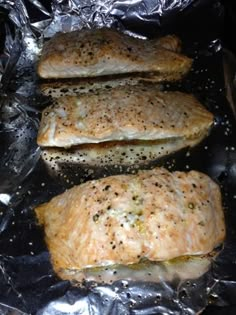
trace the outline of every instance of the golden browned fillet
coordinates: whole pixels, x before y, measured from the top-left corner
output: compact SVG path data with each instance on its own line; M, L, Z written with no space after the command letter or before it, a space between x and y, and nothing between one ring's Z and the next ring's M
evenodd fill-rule
M56 35L46 43L43 48L41 57L38 64L38 73L41 78L62 78L91 77L115 74L140 73L147 74L151 77L155 77L156 81L178 80L189 71L192 63L191 59L172 50L179 50L179 40L175 37L169 37L159 40L144 40L132 37L118 32L114 30L102 28L104 29L74 31L69 33L61 33Z
M113 141L134 140L158 140L173 141L182 139L183 146L189 146L188 140L193 145L201 140L207 133L213 122L213 115L204 108L193 96L178 92L160 92L155 85L144 85L130 86L126 86L116 87L110 90L102 91L76 96L68 96L56 99L54 105L46 108L43 112L37 140L39 145L45 147L67 147L88 143L97 143Z
M90 181L72 188L35 209L40 224L44 225L46 243L50 252L54 270L63 278L71 277L71 273L84 268L102 266L114 264L130 264L139 262L141 258L146 258L152 261L161 261L187 255L200 255L209 253L217 246L223 242L225 235L225 226L221 200L221 194L218 185L206 175L197 171L183 172L170 172L162 167L146 171L140 171L135 175L118 175Z

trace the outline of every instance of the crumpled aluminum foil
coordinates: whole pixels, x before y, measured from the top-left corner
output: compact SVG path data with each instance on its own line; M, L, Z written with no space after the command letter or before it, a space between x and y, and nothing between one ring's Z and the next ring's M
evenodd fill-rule
M184 263L178 267L158 263L153 269L132 270L112 268L106 273L87 274L89 281L80 285L59 280L53 272L43 238L42 231L37 227L33 213L34 206L49 199L74 183L104 175L104 170L77 168L76 176L73 169L62 169L59 177L48 171L40 159L40 150L35 142L41 110L49 101L38 92L35 66L42 47L44 38L49 38L59 31L66 32L77 29L106 26L118 28L129 34L143 38L163 33L163 28L168 30L191 10L196 10L205 5L204 1L188 0L164 1L166 0L107 0L101 1L88 0L55 0L51 1L41 0L0 0L1 39L4 47L0 53L1 124L0 135L0 169L1 173L0 196L0 291L4 293L0 297L0 314L35 314L39 315L94 314L195 314L203 310L207 304L222 306L234 304L233 297L236 291L236 275L234 270L236 249L234 233L232 227L235 219L232 213L227 214L229 233L229 240L220 254L211 265L208 259L195 263L188 269ZM224 92L221 87L216 86L212 78L207 78L203 93L207 94L208 105L216 110L216 119L225 137L215 152L216 144L211 145L212 138L204 144L203 151L209 146L214 149L208 154L209 164L205 167L209 173L220 181L226 199L225 208L232 210L236 200L234 191L236 174L234 163L236 159L232 138L235 132L234 121L230 117L231 112L227 109L218 111L218 102L214 93L217 88L219 100L224 102ZM196 42L191 54L196 60L221 53L221 45L218 38L212 37L201 50ZM203 87L199 86L201 78L196 82L185 82L185 88L190 92L202 92ZM191 156L188 151L184 159L184 170L191 166ZM182 154L164 162L169 167L177 161L182 159ZM221 8L219 2L211 0L212 6L220 16ZM195 76L208 71L204 67L196 70ZM202 153L202 150L195 152L198 160ZM110 283L100 283L108 276ZM115 171L106 168L105 175ZM114 173L123 173L123 168L119 168ZM179 168L183 165L176 163Z

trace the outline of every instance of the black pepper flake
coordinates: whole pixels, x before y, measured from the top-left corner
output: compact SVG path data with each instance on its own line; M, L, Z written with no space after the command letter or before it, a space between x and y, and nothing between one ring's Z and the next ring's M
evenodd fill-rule
M96 222L97 222L99 218L99 214L95 214L93 217L93 221Z
M113 251L116 247L116 245L113 245L112 247Z
M190 202L188 205L189 210L190 209L194 209L195 207L194 203Z
M202 221L201 220L198 224L198 225L203 226L205 226L205 223Z

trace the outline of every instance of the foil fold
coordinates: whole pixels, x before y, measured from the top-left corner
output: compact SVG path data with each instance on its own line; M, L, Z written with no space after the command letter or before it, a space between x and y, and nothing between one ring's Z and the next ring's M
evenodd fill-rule
M91 276L90 282L72 283L58 279L53 272L40 228L36 225L33 210L34 206L49 199L71 185L70 170L62 170L62 176L58 179L52 171L50 174L40 159L41 152L35 141L41 112L48 100L40 94L37 87L38 81L35 68L44 40L49 38L58 32L66 32L84 28L113 27L131 35L143 38L163 33L163 29L178 21L190 11L204 6L203 1L187 0L166 1L162 0L108 0L102 1L86 0L54 0L50 2L41 0L18 1L0 0L1 25L3 25L3 48L0 52L0 84L1 98L0 161L1 178L0 189L0 277L1 281L0 290L4 293L0 300L0 311L4 314L20 315L31 314L43 315L86 314L195 314L203 311L207 304L222 306L234 304L233 298L236 288L236 275L233 271L235 262L235 238L232 226L229 226L229 243L212 262L210 269L204 270L203 274L196 279L182 279L177 276L170 280L166 278L159 281L149 281L147 276L134 281L122 273L112 278L112 283L106 284L99 282L99 273ZM222 152L224 157L220 165L218 154L213 157L209 154L208 158L215 161L214 167L207 169L219 179L224 187L231 187L230 191L224 188L225 194L230 200L231 211L235 202L235 195L232 191L235 184L235 176L232 170L235 158L232 141L228 141ZM202 55L207 56L214 56L223 52L219 38L212 37ZM78 167L77 171L81 181L104 175L101 171L85 169L86 177ZM221 129L226 133L229 113L219 111ZM216 107L214 97L206 90L209 106ZM190 91L201 91L191 82L187 82L185 86ZM228 222L236 220L229 209L227 213ZM213 11L217 9L218 1L211 0ZM197 60L201 55L195 55L195 50L191 55ZM124 169L116 169L117 173L121 173ZM229 169L233 173L228 177ZM112 171L107 169L106 175ZM234 91L235 81L232 85Z

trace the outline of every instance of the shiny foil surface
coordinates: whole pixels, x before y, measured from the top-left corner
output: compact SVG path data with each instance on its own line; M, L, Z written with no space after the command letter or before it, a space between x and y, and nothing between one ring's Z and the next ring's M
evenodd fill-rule
M236 214L236 150L235 95L234 58L222 50L221 35L223 24L223 7L219 1L181 0L170 1L166 0L103 0L56 0L52 1L32 0L0 0L0 102L1 112L0 137L0 313L16 315L31 314L43 315L86 314L94 315L143 314L225 314L225 307L234 305L236 293ZM57 162L47 163L40 158L41 151L35 142L42 109L51 101L42 95L38 89L39 81L35 69L44 41L58 32L67 32L78 29L103 27L103 26L116 28L130 35L145 39L173 33L180 37L183 43L183 53L194 59L193 68L187 77L180 83L166 84L161 88L169 90L181 90L195 95L215 115L215 123L212 132L202 143L191 149L187 149L164 158L140 165L127 166L115 165L100 167ZM61 281L53 272L42 229L37 224L33 209L41 203L47 201L67 188L88 180L113 174L130 173L157 165L166 167L171 170L187 170L194 169L204 172L221 185L227 230L227 237L223 247L213 256L153 264L145 263L129 267L115 266L103 269L84 271L80 282Z

